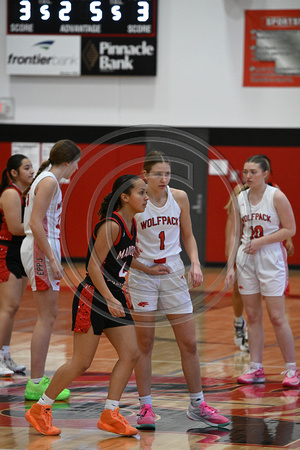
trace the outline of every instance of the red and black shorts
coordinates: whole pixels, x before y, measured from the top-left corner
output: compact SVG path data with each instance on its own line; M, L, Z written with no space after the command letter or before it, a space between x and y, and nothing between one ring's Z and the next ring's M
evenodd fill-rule
M11 272L18 279L26 276L21 260L20 253L20 247L21 243L12 243L10 242L6 244L1 239L0 244L0 282L7 282Z
M105 300L93 285L87 283L84 279L78 287L73 300L72 315L72 330L77 332L86 333L92 324L93 330L95 335L101 335L104 329L135 324L128 309L125 296L121 288L119 288L107 281L107 285L114 297L122 303L125 313L125 317L113 317L109 311Z

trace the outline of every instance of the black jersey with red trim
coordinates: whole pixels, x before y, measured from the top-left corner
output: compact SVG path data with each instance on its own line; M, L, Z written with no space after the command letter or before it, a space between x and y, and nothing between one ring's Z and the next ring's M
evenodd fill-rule
M136 222L134 218L132 220L131 230L129 231L122 217L117 212L113 212L111 216L100 221L95 227L92 235L90 239L86 261L86 270L88 270L88 266L91 255L96 239L98 230L105 222L110 220L116 222L119 226L119 233L117 238L110 249L105 260L102 265L101 270L106 281L118 286L121 288L125 281L125 277L130 267L135 248L137 229ZM87 271L86 278L86 283L93 284Z
M8 245L9 243L16 244L21 244L25 236L20 236L12 235L8 228L4 213L2 209L0 209L0 240L1 240L3 244ZM9 185L2 190L2 195L4 191L8 189L12 189L16 190L20 197L21 203L21 213L22 223L23 221L25 205L25 200L22 194L22 191L15 185Z

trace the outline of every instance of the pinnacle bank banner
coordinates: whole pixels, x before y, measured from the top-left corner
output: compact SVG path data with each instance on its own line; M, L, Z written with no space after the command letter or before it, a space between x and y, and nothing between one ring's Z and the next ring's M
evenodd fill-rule
M81 72L82 75L156 75L156 38L143 37L135 38L130 38L110 37L106 38L102 37L82 37Z
M156 75L156 38L142 37L115 37L93 37L45 35L7 35L7 48L6 62L7 74L14 75L61 76L102 75Z
M257 87L300 87L300 10L249 10L245 12L245 39L244 62L244 86Z

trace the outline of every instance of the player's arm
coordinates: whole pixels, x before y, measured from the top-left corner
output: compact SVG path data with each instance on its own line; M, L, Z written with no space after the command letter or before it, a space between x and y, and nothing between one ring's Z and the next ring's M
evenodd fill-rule
M294 245L292 239L293 238L287 238L285 241L285 246L287 251L287 255L289 256L293 256L294 254ZM280 191L280 187L276 184L274 184L274 187L278 188Z
M8 229L12 235L20 236L24 235L24 225L22 222L22 207L21 200L20 196L16 190L11 188L4 191L1 196L1 203Z
M231 193L230 199L229 200L225 208L227 211L227 218L225 228L225 254L227 260L229 256L230 237L231 235L231 230L234 225L234 218L232 213L233 203L238 195L241 191L242 185L239 184L235 186L235 187Z
M198 252L197 244L193 233L191 220L190 213L190 206L188 197L185 191L172 189L172 193L174 198L178 204L181 210L180 219L180 228L183 244L191 262L191 266L188 277L193 287L200 286L203 280L203 276L199 259Z
M227 218L225 228L225 256L227 260L229 256L229 254L230 245L232 226L233 228L233 220L232 207L232 203L231 203L228 208L227 211Z
M120 228L116 222L110 220L101 225L98 231L95 243L92 251L87 270L95 287L105 299L110 313L115 317L124 317L125 313L122 304L113 296L106 283L103 275L101 269L109 251L118 236Z
M41 180L35 188L35 197L29 224L35 240L38 246L48 259L55 279L61 279L63 275L64 270L60 262L56 258L47 238L43 225L43 221L45 217L51 201L57 190L57 181L53 178L49 176Z
M170 273L170 271L168 267L164 265L160 264L156 264L150 267L147 266L135 259L133 259L131 265L132 268L142 271L151 275L161 275L165 274Z
M235 276L235 272L234 268L236 257L237 250L240 244L242 228L242 224L238 207L236 199L233 200L231 207L231 215L230 213L231 218L230 227L228 230L228 243L227 270L227 274L225 280L225 285L228 289L234 282Z

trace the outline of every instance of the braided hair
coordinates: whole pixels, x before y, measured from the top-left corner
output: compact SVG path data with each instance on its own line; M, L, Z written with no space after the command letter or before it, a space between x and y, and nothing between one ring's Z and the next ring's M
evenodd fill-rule
M105 218L108 215L122 207L122 203L121 194L125 194L129 195L134 186L134 182L140 179L137 175L133 175L127 174L128 175L123 175L117 178L114 183L111 192L106 196L101 204L98 214L101 220Z

